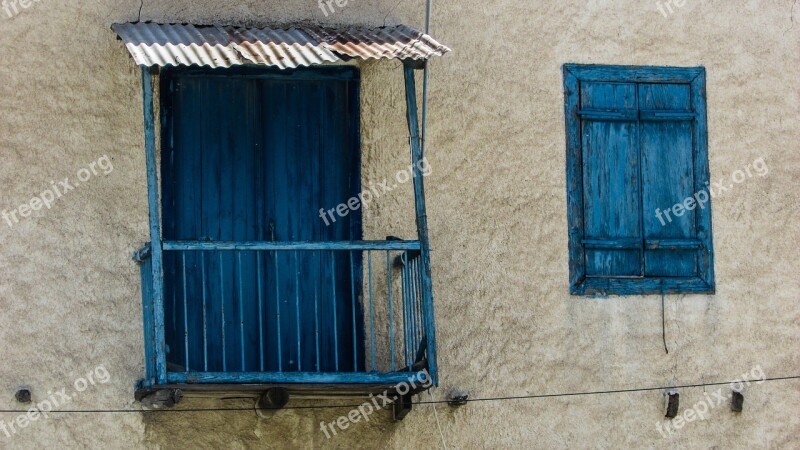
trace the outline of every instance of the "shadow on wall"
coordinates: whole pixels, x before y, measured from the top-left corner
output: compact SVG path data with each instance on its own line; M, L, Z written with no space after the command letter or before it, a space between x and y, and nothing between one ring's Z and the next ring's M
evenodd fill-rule
M257 416L256 411L176 412L177 410L144 413L145 439L149 446L156 448L240 448L362 448L372 446L377 442L385 441L398 426L391 418L391 410L384 410L371 415L368 421L360 423L348 430L342 430L335 436L328 439L320 429L320 422L328 423L351 410L351 405L340 408L285 410L279 411L270 417L263 419ZM232 408L253 408L255 400L248 398L229 398L220 400L188 399L180 406L193 409ZM319 401L313 402L291 399L286 408L320 405ZM341 404L348 405L360 403L360 399L323 401L327 405Z

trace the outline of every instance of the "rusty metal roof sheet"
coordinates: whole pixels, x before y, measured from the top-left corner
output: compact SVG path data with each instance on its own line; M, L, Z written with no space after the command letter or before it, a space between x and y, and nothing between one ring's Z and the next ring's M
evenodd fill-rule
M226 67L249 64L272 66L284 69L335 62L350 58L373 59L405 59L422 60L447 53L451 50L427 35L405 25L372 28L352 27L338 29L317 27L294 27L286 29L209 26L186 24L120 23L112 26L138 65L151 66L193 66Z

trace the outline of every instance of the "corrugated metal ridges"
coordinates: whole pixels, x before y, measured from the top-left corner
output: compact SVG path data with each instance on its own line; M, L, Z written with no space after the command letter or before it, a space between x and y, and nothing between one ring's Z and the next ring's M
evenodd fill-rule
M243 28L226 27L225 30L231 38L234 48L242 54L250 63L285 68L291 68L339 61L337 55L310 39L305 31L295 28L286 30Z
M185 24L123 23L111 26L122 40L138 65L151 66L187 66L192 65L218 67L251 64L290 68L341 61L342 57L369 59L426 59L432 56L441 56L451 50L429 36L405 25L391 27L334 29L296 27L287 29L204 26Z
M120 37L133 57L137 65L154 66L181 66L194 65L216 67L226 67L245 64L238 52L232 48L230 39L225 32L216 27L195 27L195 25L138 23L124 23L114 24L112 28Z
M427 59L433 56L441 56L450 51L448 47L444 46L428 35L405 25L400 25L392 27L365 28L330 29L320 28L307 30L312 34L328 48L332 51L349 57L367 59Z

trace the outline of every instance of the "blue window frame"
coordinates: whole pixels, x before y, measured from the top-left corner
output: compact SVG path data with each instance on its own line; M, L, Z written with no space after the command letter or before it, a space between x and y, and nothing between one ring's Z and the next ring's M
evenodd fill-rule
M565 111L566 118L570 293L577 295L623 295L681 293L714 293L713 255L707 138L705 71L702 67L691 68L581 65L564 65Z

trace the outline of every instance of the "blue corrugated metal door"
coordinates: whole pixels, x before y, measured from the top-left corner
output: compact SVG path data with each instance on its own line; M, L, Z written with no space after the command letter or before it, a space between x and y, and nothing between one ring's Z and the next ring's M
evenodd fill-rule
M162 165L163 230L165 240L270 241L282 242L360 240L361 214L357 210L327 226L319 216L320 208L332 208L360 192L360 155L358 131L358 78L355 70L301 71L289 74L225 70L193 70L174 71L162 77L163 138ZM358 280L360 267L350 267L348 254L337 255L334 262L328 252L203 252L165 255L165 320L169 364L174 371L238 371L336 372L335 352L340 371L362 370L363 340L361 314L351 314L351 269ZM184 295L191 304L183 308Z

